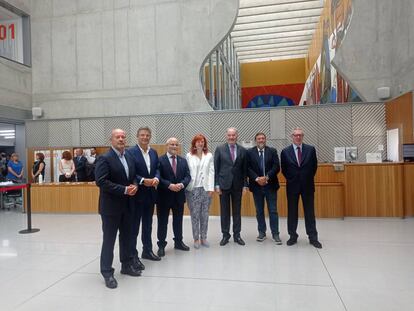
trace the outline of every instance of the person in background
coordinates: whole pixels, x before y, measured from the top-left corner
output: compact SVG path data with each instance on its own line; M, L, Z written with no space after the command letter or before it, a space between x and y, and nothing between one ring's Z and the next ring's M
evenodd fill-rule
M86 168L86 175L87 181L95 181L95 170L97 155L96 149L97 148L94 147L90 148L90 152L85 155L86 159L87 159Z
M23 178L23 173L24 173L23 169L23 165L19 160L19 156L17 153L13 153L7 165L8 173L6 177L6 179L18 182L21 182Z
M75 174L74 176L75 171L75 167L74 163L72 159L72 155L69 151L65 151L62 153L62 157L59 163L59 171L61 175L59 175L59 182L74 182L75 180Z
M185 189L191 180L191 177L186 159L178 155L178 151L179 143L177 138L172 137L167 140L167 152L163 156L159 157L159 162L160 182L158 191L159 193L157 205L158 227L157 233L159 250L158 251L158 256L161 257L165 256L165 250L169 215L171 209L173 217L174 248L183 251L189 251L189 247L183 243L183 218L185 198Z
M42 176L42 180L44 180L45 174L45 164L44 159L45 157L43 153L36 153L36 160L33 165L32 171L32 175L31 173L34 182L37 183L39 182L39 178L40 174Z
M2 152L0 155L0 180L5 179L6 175L8 174L7 165L7 160L6 153Z
M78 148L76 149L75 150L75 155L74 162L75 166L76 176L78 182L83 182L87 181L86 167L87 161L86 157L83 154L83 150L84 149Z
M192 140L190 152L186 156L187 161L189 168L191 177L191 181L186 189L186 193L187 203L191 214L192 230L194 242L194 248L198 249L201 245L205 247L209 247L209 244L207 240L207 235L209 215L209 208L211 201L212 194L214 193L214 159L212 155L208 150L207 138L201 134L197 134Z

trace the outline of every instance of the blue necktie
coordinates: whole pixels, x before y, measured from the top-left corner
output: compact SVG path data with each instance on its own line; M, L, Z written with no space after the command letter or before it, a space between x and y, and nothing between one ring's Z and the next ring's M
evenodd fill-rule
M264 163L263 150L259 150L259 166L260 170L263 175L261 176L265 176L264 171Z

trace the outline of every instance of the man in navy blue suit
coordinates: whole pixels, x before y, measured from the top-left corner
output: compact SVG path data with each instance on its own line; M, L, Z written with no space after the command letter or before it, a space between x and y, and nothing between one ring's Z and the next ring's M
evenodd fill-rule
M152 234L152 226L154 210L154 206L157 198L157 189L159 182L158 155L156 151L149 146L151 135L151 129L148 127L140 127L137 132L137 144L127 151L133 158L135 165L136 176L140 189L135 198L136 204L135 212L132 218L133 223L132 236L132 242L131 249L134 265L137 268L145 269L138 256L137 245L137 237L139 233L140 222L142 222L141 240L143 245L142 258L155 261L162 259L153 253Z
M100 190L99 203L99 212L101 216L102 222L103 239L100 262L100 271L104 278L107 288L117 288L117 282L114 276L114 270L112 266L114 254L114 247L118 230L119 232L119 247L120 259L122 266L121 273L133 276L137 276L141 275L141 271L134 268L130 255L131 219L132 197L136 194L138 187L134 184L135 176L134 164L132 158L127 154L125 154L125 143L126 139L125 132L120 129L113 129L111 136L111 147L108 152L98 158L96 168L96 183Z
M158 225L158 230L157 234L159 247L158 256L162 257L165 256L165 252L168 222L169 213L172 209L173 218L174 248L185 251L189 251L189 247L184 244L182 231L184 206L185 200L185 189L192 179L186 159L179 156L178 154L179 141L173 137L167 140L167 153L159 158L160 183L159 188L159 194L157 207Z
M75 150L75 157L73 158L75 166L76 174L77 181L82 182L88 181L87 180L87 172L86 174L87 159L83 154L83 149L79 148Z
M304 131L299 128L295 128L292 133L292 144L284 149L281 154L281 162L282 172L286 179L286 189L288 205L288 231L290 238L287 242L288 247L297 243L298 234L296 233L298 222L298 208L299 196L301 196L304 210L306 232L309 238L310 244L317 248L322 248L321 244L318 240L318 233L316 229L316 224L314 210L314 194L315 190L314 179L317 169L317 159L315 147L303 143Z
M266 198L269 215L270 228L273 240L280 246L282 242L279 236L279 222L277 208L277 192L279 188L279 184L277 175L280 170L279 159L276 149L266 146L266 135L260 132L255 135L256 146L248 150L247 154L249 185L249 189L253 194L256 210L256 216L258 224L258 236L256 240L260 243L266 239L266 226L264 210L264 202Z

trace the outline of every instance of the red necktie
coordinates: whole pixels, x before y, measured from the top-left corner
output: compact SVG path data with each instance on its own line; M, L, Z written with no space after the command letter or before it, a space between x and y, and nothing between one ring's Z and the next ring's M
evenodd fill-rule
M172 162L172 169L174 173L175 176L176 174L176 166L177 166L176 162L176 158L175 156L171 156Z
M301 165L302 155L301 148L299 147L297 147L298 162L299 167Z

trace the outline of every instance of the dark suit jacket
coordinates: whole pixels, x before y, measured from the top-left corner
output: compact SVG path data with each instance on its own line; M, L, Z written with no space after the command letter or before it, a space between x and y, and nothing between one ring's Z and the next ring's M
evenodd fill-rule
M159 192L159 196L158 201L161 205L166 204L173 202L180 204L184 204L185 200L185 189L191 180L191 176L187 162L185 158L177 156L176 161L177 159L176 176L173 172L172 167L169 161L167 154L165 154L159 158L159 162L160 182L158 190ZM178 192L174 192L168 189L168 188L171 183L173 184L180 183L184 184L184 188Z
M142 178L152 178L156 177L160 180L160 175L158 167L158 155L156 151L152 147L149 151L150 161L150 173L148 171L144 158L140 149L138 145L136 145L128 149L127 152L132 158L134 162L135 166L135 172L138 185ZM155 204L157 197L157 190L153 187L147 187L142 184L139 188L139 190L135 196L135 200L138 202L143 202L145 201L152 204Z
M100 188L99 205L99 213L103 215L119 215L127 211L131 202L131 197L125 194L125 187L135 182L135 167L132 158L127 154L125 154L129 170L129 177L127 178L124 167L116 153L111 148L108 152L100 156L97 160L95 172L96 182L97 186Z
M219 186L221 190L228 190L232 188L232 184L236 188L242 188L247 185L246 177L247 173L246 149L241 146L237 144L237 155L235 163L231 159L230 150L229 145L226 143L222 145L217 147L214 154L215 180L215 186Z
M78 161L78 157L74 157L73 160L75 165L75 169L77 174L78 181L86 181L87 179L87 175L86 170L87 160L85 156L81 156L79 160Z
M264 152L265 176L269 176L268 184L262 187L255 181L257 177L263 176L263 172L261 172L259 164L259 153L257 147L254 147L248 150L247 151L247 162L249 182L249 188L251 192L257 191L264 187L269 188L275 189L275 190L279 189L279 184L278 180L277 175L280 170L280 167L278 155L276 149L266 146L265 145Z
M317 161L316 150L312 145L302 144L302 159L300 167L297 162L294 149L292 145L289 146L284 149L281 154L281 162L282 172L285 177L287 182L287 194L310 193L315 192L314 179L317 169Z

